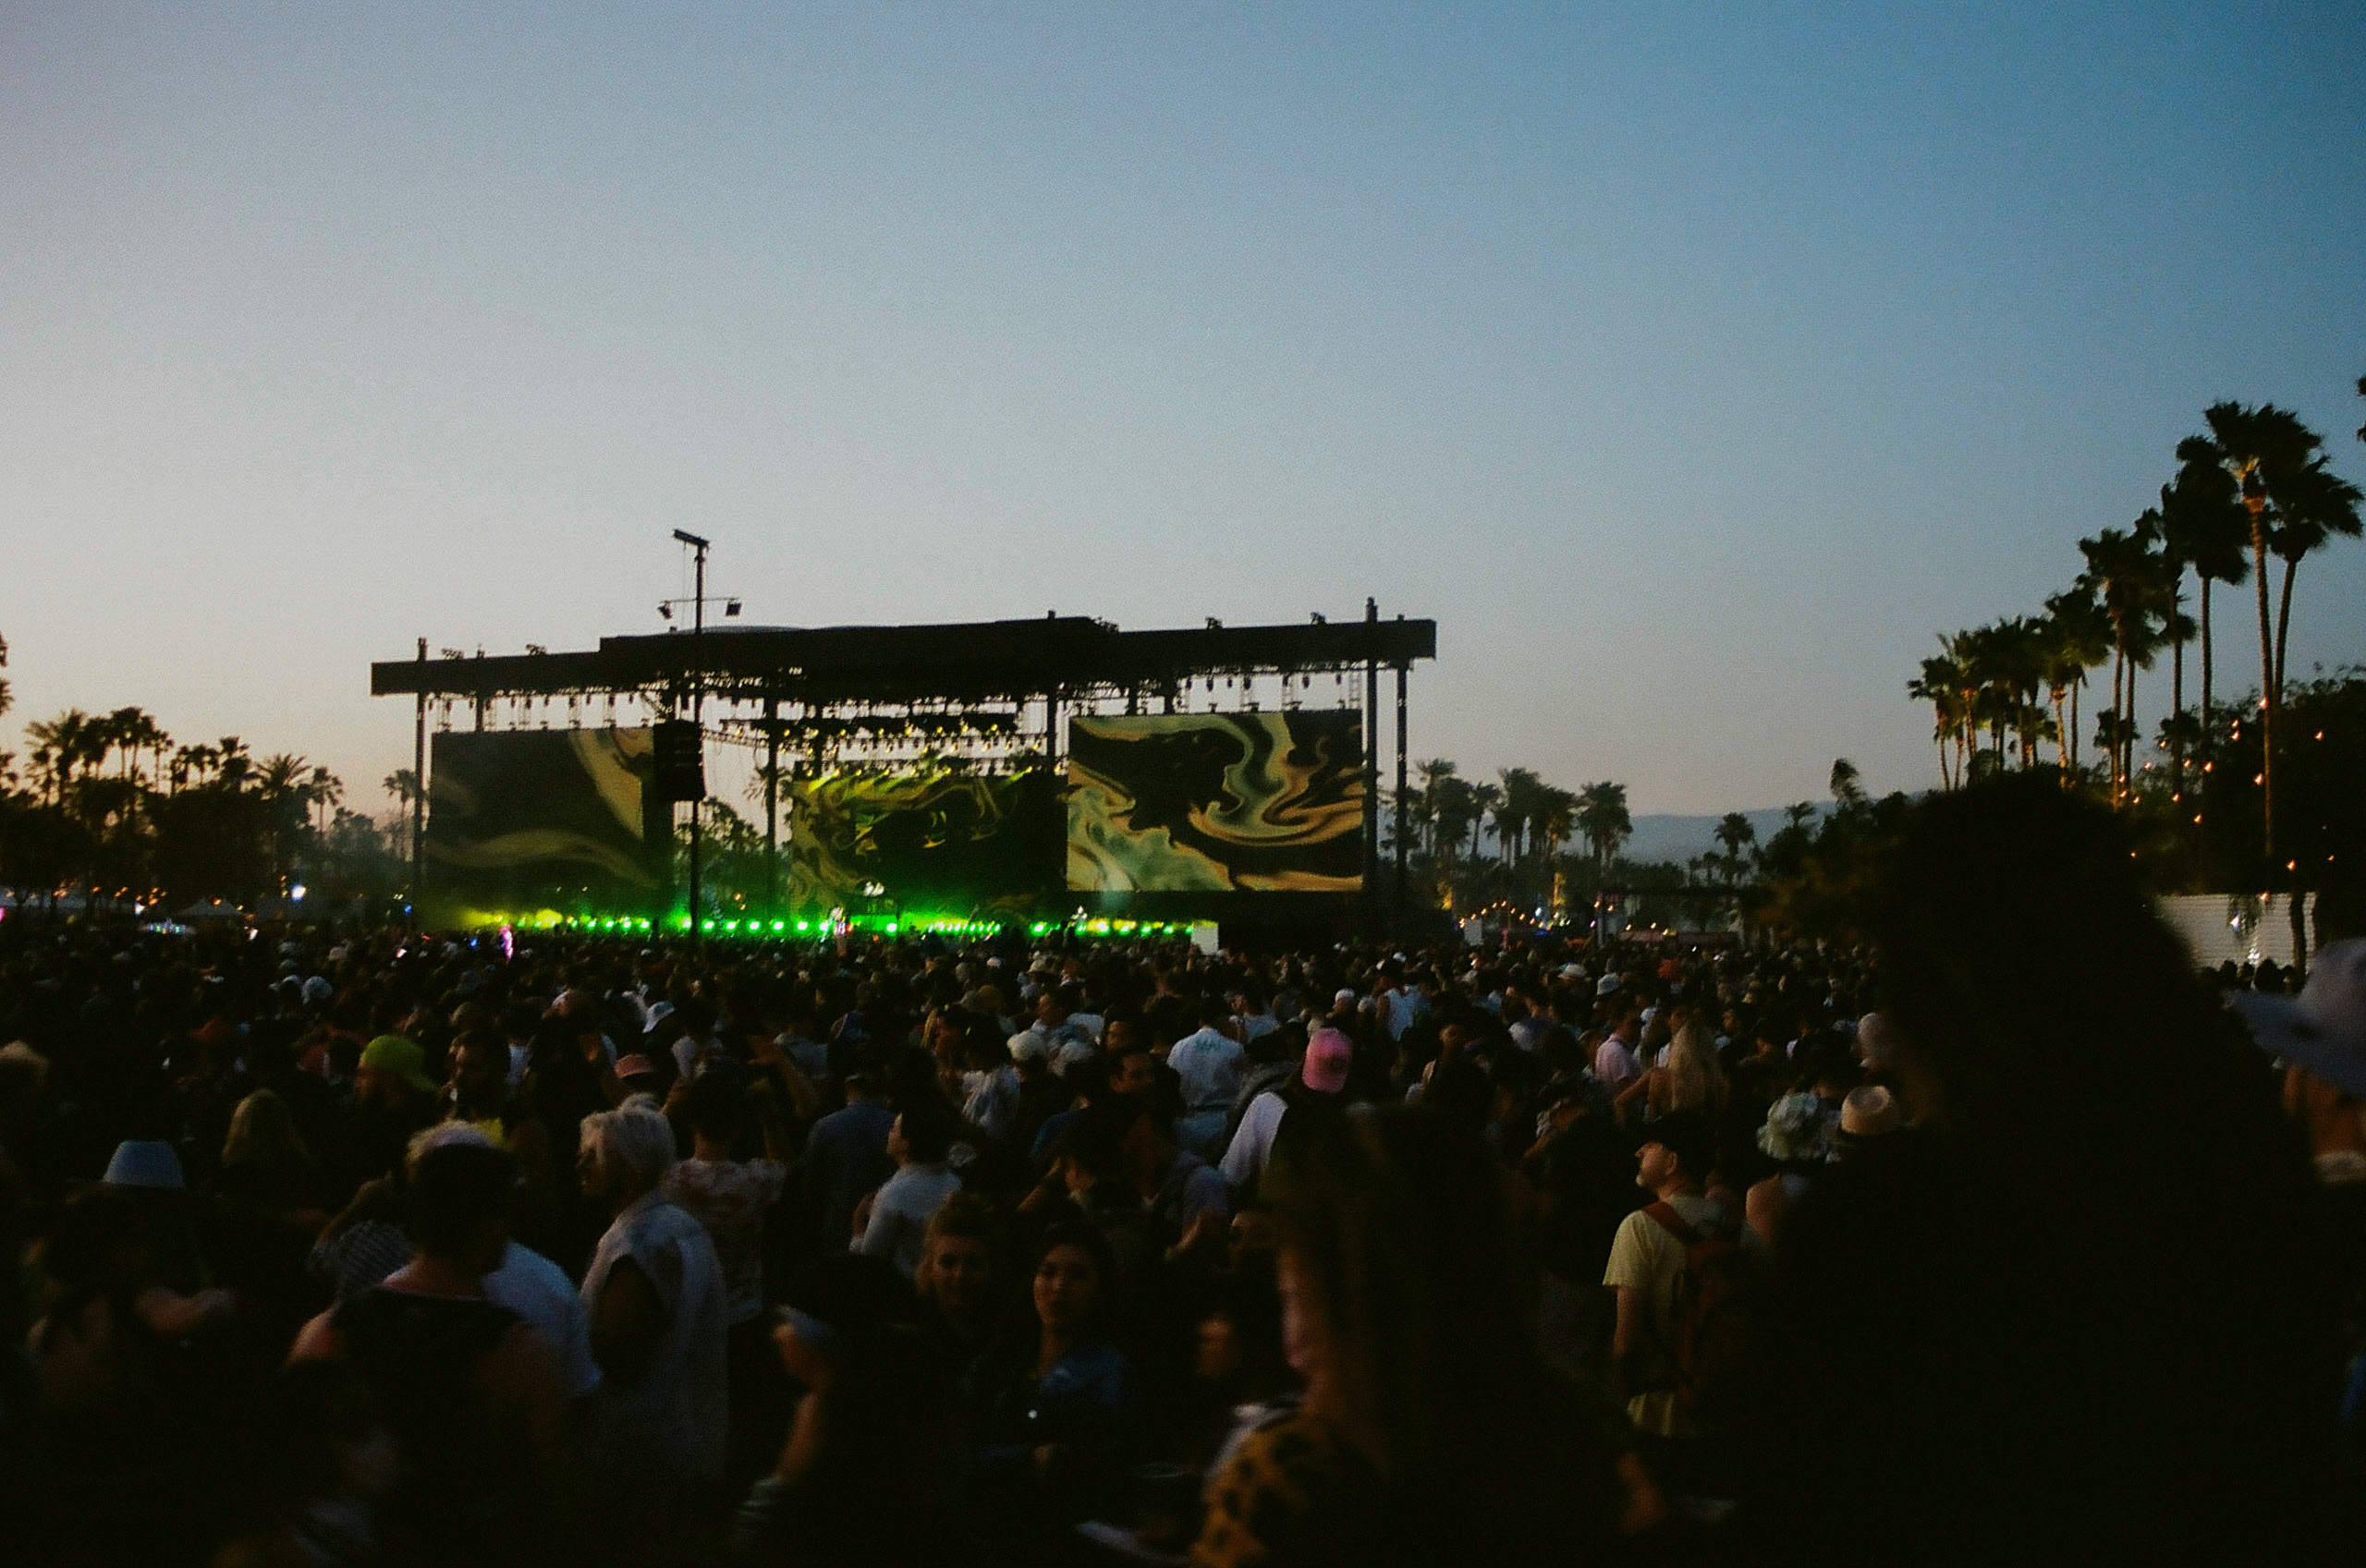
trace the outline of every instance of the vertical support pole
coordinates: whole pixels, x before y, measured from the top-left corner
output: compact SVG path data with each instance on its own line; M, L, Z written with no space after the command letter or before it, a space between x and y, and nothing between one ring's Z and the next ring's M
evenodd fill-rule
M1394 908L1401 919L1409 905L1409 760L1407 728L1409 664L1401 662L1396 665L1396 765L1395 836L1396 840Z
M780 739L777 695L768 689L764 708L766 740L765 795L766 848L766 909L774 915L778 915L777 834L778 779Z
M703 578L707 546L702 543L694 546L695 566L691 716L702 759L703 740L702 719L703 691ZM690 941L695 949L701 942L703 924L701 902L702 795L691 798L690 833L689 865L689 905Z
M411 899L413 921L417 925L423 898L424 847L423 835L426 808L427 744L427 700L424 675L428 656L427 638L418 638L417 655L423 677L416 703L414 748L413 792L411 803Z
M1364 888L1367 911L1375 925L1381 906L1379 838L1379 793L1380 772L1377 763L1379 701L1376 648L1379 614L1374 598L1367 597L1364 618L1368 632L1364 710L1364 743L1367 757L1364 820Z

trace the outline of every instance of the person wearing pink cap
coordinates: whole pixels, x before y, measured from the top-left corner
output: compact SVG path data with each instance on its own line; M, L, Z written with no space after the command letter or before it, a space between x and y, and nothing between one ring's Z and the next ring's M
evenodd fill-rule
M1272 1161L1274 1143L1287 1115L1296 1109L1337 1106L1341 1101L1352 1060L1352 1042L1344 1032L1324 1027L1311 1035L1298 1071L1279 1088L1260 1093L1250 1104L1218 1169L1236 1194L1253 1188Z

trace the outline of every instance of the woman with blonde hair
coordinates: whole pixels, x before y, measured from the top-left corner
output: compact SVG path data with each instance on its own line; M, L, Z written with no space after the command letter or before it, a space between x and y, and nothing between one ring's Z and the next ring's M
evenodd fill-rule
M235 1108L222 1150L221 1162L224 1176L256 1199L293 1206L308 1203L314 1196L317 1168L283 1099L267 1088L249 1094Z
M1666 1051L1665 1062L1646 1071L1619 1092L1616 1104L1621 1119L1631 1119L1640 1101L1646 1121L1680 1112L1696 1112L1713 1120L1721 1112L1728 1096L1728 1082L1716 1056L1714 1042L1706 1026L1696 1017L1676 1033Z

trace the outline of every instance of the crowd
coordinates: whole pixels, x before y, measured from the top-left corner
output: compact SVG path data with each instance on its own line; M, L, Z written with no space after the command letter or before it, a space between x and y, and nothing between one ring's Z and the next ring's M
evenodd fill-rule
M905 940L729 946L314 928L189 934L11 921L1 926L0 1247L13 1272L0 1373L0 1562L240 1564L592 1562L724 1564L2310 1561L2355 1555L2360 1289L2366 1241L2366 942L2334 941L2310 975L2197 973L2148 906L2105 813L2011 778L1925 803L1887 872L1878 928L1849 952L1562 943L1204 954L1187 945ZM2366 936L2330 897L2323 937Z

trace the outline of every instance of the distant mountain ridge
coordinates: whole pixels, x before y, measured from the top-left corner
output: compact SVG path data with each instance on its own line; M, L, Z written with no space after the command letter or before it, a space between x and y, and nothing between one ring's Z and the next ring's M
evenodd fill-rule
M1714 833L1724 815L1643 814L1633 817L1634 833L1620 852L1625 858L1639 863L1666 861L1680 864L1703 854L1723 854ZM1785 824L1786 819L1783 807L1744 811L1762 844Z

